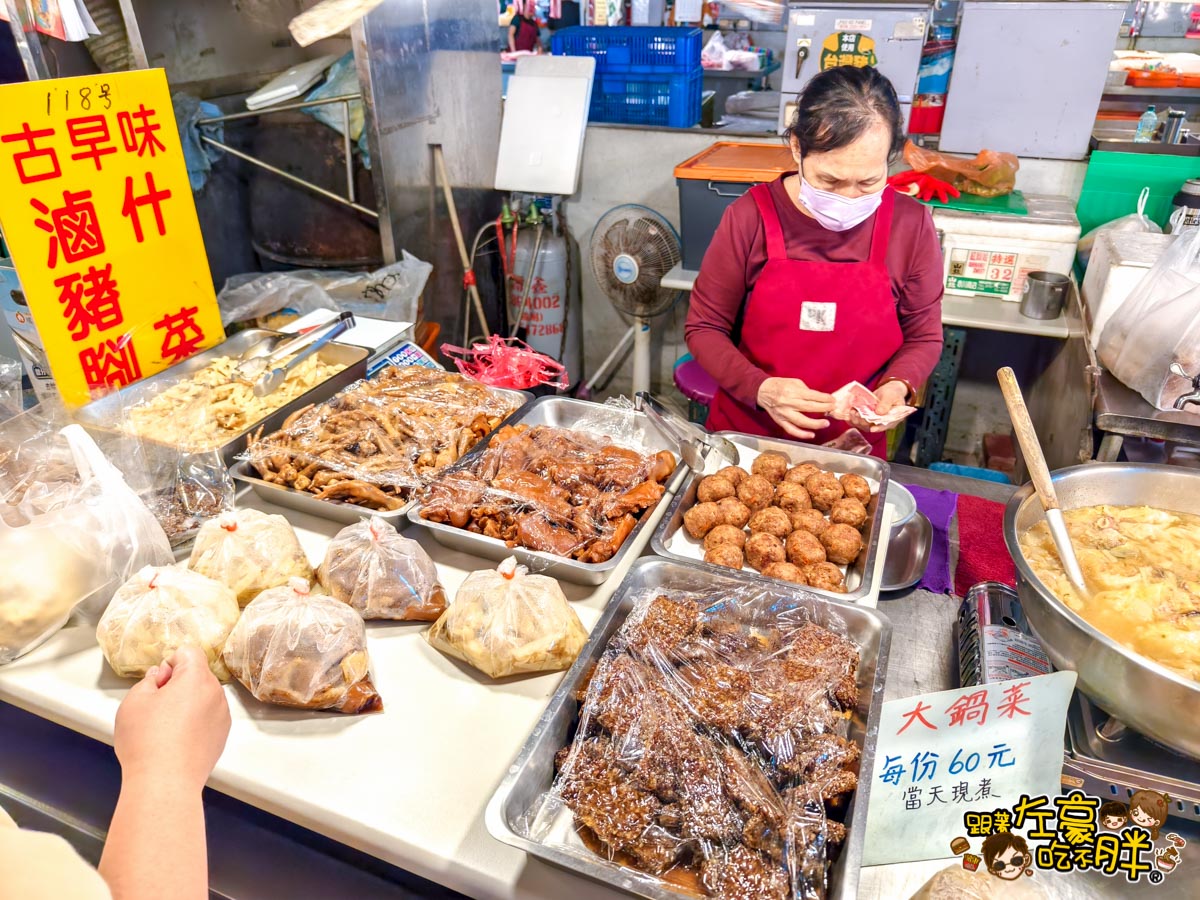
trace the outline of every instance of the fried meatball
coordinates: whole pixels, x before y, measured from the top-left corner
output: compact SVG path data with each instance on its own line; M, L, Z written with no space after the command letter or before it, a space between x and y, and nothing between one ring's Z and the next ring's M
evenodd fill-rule
M735 498L728 498L718 503L722 514L724 523L739 529L744 528L750 519L751 511L745 503Z
M762 532L751 536L747 541L744 549L747 562L754 568L760 571L773 563L784 562L786 556L783 542L778 538L768 533Z
M697 490L697 498L699 502L716 502L734 496L735 492L735 486L730 480L718 475L713 475L704 478L700 481Z
M843 497L843 490L836 476L830 473L821 472L810 477L805 483L805 487L810 496L813 507L824 512L828 512L836 501Z
M850 564L856 559L862 549L863 544L862 537L856 529L846 524L832 524L820 535L820 540L826 551L827 559L831 562L839 564Z
M740 570L744 563L743 550L738 546L731 543L722 543L707 549L704 556L704 561L708 563Z
M724 517L718 504L709 502L696 504L684 514L684 525L689 535L696 539L701 539L717 526L724 522Z
M720 544L732 544L740 549L744 547L747 537L742 528L727 524L721 524L712 529L704 539L704 546L707 551Z
M818 589L844 594L847 590L843 575L836 565L828 562L822 562L806 567L803 573L809 585Z
M867 511L865 506L857 499L846 497L835 502L830 511L830 521L835 524L844 524L856 528L861 528L867 520Z
M734 485L735 489L744 480L749 477L749 473L744 469L738 466L728 466L721 469L715 473L717 477L721 477L727 479Z
M754 461L751 468L752 474L764 477L774 484L781 482L787 473L790 463L787 457L780 453L773 451L764 451Z
M788 470L784 478L784 482L803 485L811 476L821 473L822 469L811 463L802 463Z
M761 572L765 576L802 585L808 585L801 568L788 562L781 562L769 565Z
M857 500L865 506L869 503L872 495L870 485L862 476L855 474L845 474L840 477L839 481L843 489L844 496Z
M762 533L767 533L781 539L786 537L792 531L790 515L778 507L768 507L768 508L755 513L751 517L748 524L751 534Z
M822 512L815 509L803 509L790 512L793 529L807 531L818 537L831 525Z
M774 486L769 480L762 476L752 475L745 479L737 488L737 498L741 501L753 512L763 509L770 505L774 495Z
M788 561L794 565L803 568L807 566L826 561L826 552L820 540L810 532L803 530L796 530L787 537L785 547Z
M775 505L788 512L804 509L811 508L812 504L806 489L802 485L784 482L775 487Z

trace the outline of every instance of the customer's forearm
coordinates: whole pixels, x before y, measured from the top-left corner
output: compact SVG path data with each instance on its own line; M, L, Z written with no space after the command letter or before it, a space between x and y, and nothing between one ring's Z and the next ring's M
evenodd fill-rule
M208 893L208 866L204 816L200 788L180 784L170 777L142 776L123 782L99 868L115 900L206 900Z

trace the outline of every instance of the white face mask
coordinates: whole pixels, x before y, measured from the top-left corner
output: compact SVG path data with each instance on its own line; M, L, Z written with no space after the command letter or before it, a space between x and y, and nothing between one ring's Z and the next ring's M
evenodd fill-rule
M809 210L820 225L831 231L840 232L848 230L868 219L881 205L883 189L855 198L848 198L839 194L814 188L800 173L799 201Z

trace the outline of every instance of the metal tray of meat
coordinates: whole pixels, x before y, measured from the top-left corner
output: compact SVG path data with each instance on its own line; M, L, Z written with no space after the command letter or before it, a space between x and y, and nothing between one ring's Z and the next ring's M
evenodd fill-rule
M576 835L569 821L552 823L551 833L569 835L568 841L530 838L524 823L552 785L555 775L555 754L572 739L579 708L577 692L632 609L635 599L647 591L685 591L708 595L746 588L746 580L735 574L711 574L709 570L660 558L638 559L600 617L579 657L563 678L546 709L486 808L485 822L492 837L550 863L642 897L665 900L696 896L594 853ZM847 810L845 843L829 874L829 899L849 900L857 894L876 741L891 637L891 622L877 610L825 599L805 588L761 579L763 589L779 595L782 608L805 608L815 623L845 634L861 650L857 678L859 701L850 721L848 738L861 745L860 780Z
M247 350L264 339L290 336L263 329L247 329L234 335L212 348L197 354L159 373L85 405L75 413L76 420L86 428L106 432L119 432L123 410L147 399L164 389L184 381L221 357L239 357ZM340 364L347 367L319 384L302 395L262 418L214 449L227 466L231 466L238 455L246 449L249 434L261 427L267 432L278 430L291 413L308 405L322 402L349 385L365 376L369 351L364 348L331 342L317 352L318 359L328 364ZM167 444L142 437L145 443Z
M767 450L783 453L794 465L809 462L835 474L858 474L868 480L876 494L868 508L868 522L863 532L864 550L846 572L847 593L839 594L811 588L817 593L840 600L857 600L871 594L880 539L881 522L890 474L889 464L876 458L797 442L722 431L720 435L733 442L739 450L739 463L748 471L751 465L744 452L749 450L751 458ZM728 574L731 569L703 562L703 548L683 531L683 515L695 504L698 484L703 476L689 472L689 477L677 492L652 538L652 550L661 556L694 564L712 572ZM784 583L761 575L748 567L737 572L740 576L776 584ZM685 543L695 556L680 552Z
M644 511L635 527L616 554L605 563L586 563L520 547L509 547L504 541L421 518L421 503L417 503L408 512L409 521L432 531L434 538L445 546L488 559L500 561L512 555L532 571L578 584L599 585L607 579L633 547L641 545L640 537L657 509L669 500L671 493L680 483L686 467L680 462L676 446L655 430L644 414L633 410L611 407L566 397L549 396L536 399L511 417L507 424L534 426L544 425L567 429L577 428L581 423L592 434L616 434L619 442L642 447L648 452L671 451L677 460L677 470L666 482L666 492L657 505ZM446 471L469 467L483 453L490 441L491 435Z
M348 502L318 499L314 494L263 480L249 461L240 461L230 468L233 479L250 486L254 493L266 502L329 520L346 524L353 524L365 517L376 516L389 520L399 530L409 521L405 517L416 501L417 489L402 506L394 510L375 510ZM498 388L490 388L493 393L511 398L520 405L502 421L499 427L511 420L533 397L529 392ZM486 442L491 432L480 443ZM350 385L346 390L352 389L355 385Z

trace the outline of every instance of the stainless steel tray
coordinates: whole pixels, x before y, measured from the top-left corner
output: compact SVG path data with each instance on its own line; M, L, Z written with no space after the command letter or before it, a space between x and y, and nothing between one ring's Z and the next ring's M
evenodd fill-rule
M679 460L676 448L651 426L645 415L630 409L619 409L565 397L548 396L536 399L511 417L507 424L544 425L570 429L584 424L591 433L599 434L610 433L627 443L635 443L649 451L669 450L675 455L679 467L666 484L667 491L657 506L644 511L637 525L614 557L603 563L585 563L519 547L510 548L503 541L421 518L419 501L408 512L409 521L432 531L434 538L445 546L488 559L502 560L512 555L533 571L577 584L596 585L603 583L633 548L640 545L639 537L656 509L667 501L687 470ZM491 435L446 471L469 467L486 448L491 439Z
M267 502L326 519L351 525L365 517L376 516L389 520L398 530L409 522L405 517L416 501L420 489L415 489L412 497L399 509L387 511L378 511L354 504L339 501L318 499L312 493L272 483L259 478L252 464L246 461L241 461L232 466L230 471L233 478L250 486L254 493ZM511 420L533 398L529 392L497 388L491 388L495 393L512 398L521 405L501 422L501 426Z
M812 588L818 594L840 600L858 600L872 593L876 557L879 547L882 514L890 477L890 466L885 462L876 458L802 443L731 432L720 432L736 446L758 452L771 450L784 454L795 464L810 462L826 470L839 474L857 474L878 483L878 492L868 508L868 523L864 531L864 550L847 572L848 593L839 594ZM671 541L683 526L683 514L694 505L699 481L703 476L693 471L678 491L652 538L652 550L661 556L695 565L715 573L729 574L730 569L682 555L670 549ZM741 577L776 584L786 584L776 579L770 579L746 567L736 573Z
M247 329L232 336L219 345L197 354L162 372L87 404L75 413L75 419L87 429L105 432L120 432L122 411L148 398L156 392L184 381L222 356L238 357L250 347L268 337L279 336L278 332L261 329ZM289 416L298 409L327 399L342 389L365 376L369 351L363 348L332 342L317 352L318 359L329 364L343 364L346 368L247 428L215 449L227 466L233 465L237 455L246 449L248 435L260 427L266 432L278 430ZM144 443L166 445L146 438L140 438Z
M705 594L746 588L746 581L735 574L710 574L707 570L658 558L638 559L598 621L577 660L564 677L543 714L485 810L485 822L493 838L546 861L651 900L677 900L688 893L596 855L572 834L572 844L530 837L524 824L554 780L554 754L569 741L579 711L576 692L632 609L636 597L648 591L692 591ZM857 675L859 702L850 723L849 737L862 745L861 776L846 817L847 838L830 874L829 898L855 898L862 856L873 763L891 635L890 621L875 609L829 601L795 585L783 589L780 582L763 580L763 589L778 594L785 608L805 608L815 622L843 633L860 647L861 659Z

